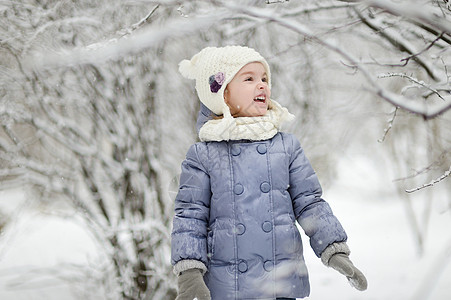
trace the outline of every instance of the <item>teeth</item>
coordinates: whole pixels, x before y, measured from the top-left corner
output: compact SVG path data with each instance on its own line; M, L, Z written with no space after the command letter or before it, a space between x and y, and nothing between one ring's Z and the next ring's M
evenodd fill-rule
M260 97L256 97L255 100L260 100L264 101L265 99L265 97L259 96Z

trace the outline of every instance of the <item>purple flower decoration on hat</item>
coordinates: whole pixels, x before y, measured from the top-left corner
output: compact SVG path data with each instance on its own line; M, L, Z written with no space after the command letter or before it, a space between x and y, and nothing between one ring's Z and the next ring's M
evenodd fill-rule
M223 84L225 80L225 76L223 72L219 72L209 77L209 83L211 92L216 93L219 91Z

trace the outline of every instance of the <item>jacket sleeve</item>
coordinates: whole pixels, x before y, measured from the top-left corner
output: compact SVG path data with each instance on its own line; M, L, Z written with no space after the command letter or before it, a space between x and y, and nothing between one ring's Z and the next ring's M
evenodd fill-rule
M291 136L291 156L289 174L290 185L288 190L291 196L293 203L293 208L296 219L310 239L310 244L316 255L320 257L324 250L330 245L337 242L346 242L347 236L342 226L338 220L334 215L328 203L322 199L322 189L318 180L317 176L305 155L303 150L299 142L295 137Z
M200 151L205 155L206 149L199 149L202 144L196 144L191 146L181 166L180 186L175 201L175 215L173 221L173 225L171 245L171 263L174 265L183 260L197 260L207 265L207 229L209 216L211 192L210 187L210 178L199 157Z

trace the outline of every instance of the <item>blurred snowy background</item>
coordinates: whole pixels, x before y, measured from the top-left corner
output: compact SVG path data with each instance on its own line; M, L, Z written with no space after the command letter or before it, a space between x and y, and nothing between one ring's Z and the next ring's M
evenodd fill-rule
M451 182L449 178L451 159L451 87L451 5L449 0L296 1L272 0L263 1L103 0L93 1L19 0L0 3L0 299L175 299L176 282L169 261L173 199L176 192L180 164L190 144L196 141L195 120L199 103L192 83L178 75L178 63L206 46L247 45L259 51L271 64L273 81L272 96L298 117L289 129L298 136L323 185L325 197L348 232L352 260L367 276L370 285L366 292L354 291L341 275L323 266L304 241L312 288L311 300L388 300L443 300L451 298Z

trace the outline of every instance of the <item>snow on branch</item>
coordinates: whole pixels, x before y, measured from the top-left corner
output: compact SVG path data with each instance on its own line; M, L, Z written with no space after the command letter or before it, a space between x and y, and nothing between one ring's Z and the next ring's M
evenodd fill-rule
M69 51L59 51L52 54L44 53L26 58L24 65L31 69L43 70L61 67L70 67L80 65L97 64L111 60L116 60L122 57L128 56L142 52L152 47L160 44L168 39L173 39L186 36L203 29L207 29L219 21L231 15L223 10L219 10L214 13L204 16L187 19L185 18L169 22L163 27L153 27L145 28L140 32L130 35L125 38L108 41L102 44L97 44L90 46Z
M446 101L440 93L435 89L425 83L424 82L406 74L402 73L385 73L387 74L382 74L378 76L378 78L382 78L397 77L405 78L412 82L413 83L421 87L425 88L438 96L438 97L444 101Z
M379 8L384 10L394 15L401 16L417 21L420 21L430 25L439 31L451 34L451 22L450 22L444 18L437 15L435 11L427 7L416 5L412 5L411 3L403 4L396 4L393 2L385 0L368 0L359 2L369 6Z
M274 22L307 38L322 45L338 54L351 64L352 67L359 70L369 83L369 87L372 92L393 105L415 114L421 115L425 119L432 119L442 114L451 108L451 101L447 101L439 104L427 104L423 102L419 102L401 95L396 94L387 90L378 84L371 73L360 63L359 59L356 58L347 51L341 48L334 43L319 37L312 32L304 25L276 14L272 11L253 7L251 8L235 5L228 2L221 2L222 5L233 11L260 19L265 19Z
M435 179L430 182L423 185L422 186L411 189L406 190L407 193L412 193L418 191L427 187L431 187L445 179L451 174L451 165L450 168L441 176L440 177Z
M433 104L429 105L425 103L412 102L411 99L405 97L391 92L384 89L379 86L376 94L383 99L395 106L399 106L401 108L405 110L422 116L426 120L432 119L438 116L451 109L451 101L446 102L438 104Z
M43 25L37 28L32 37L28 39L23 51L23 55L27 53L38 36L41 35L49 29L53 27L64 25L71 25L75 24L79 26L89 26L98 27L102 25L100 21L91 18L85 17L74 17L72 18L63 19L61 20L49 21Z
M266 0L266 4L270 4L281 3L287 2L290 0Z
M414 22L420 22L425 23L431 26L440 32L451 34L451 22L442 17L439 17L435 11L429 8L423 6L417 5L413 5L408 1L404 1L408 4L397 4L391 1L383 0L339 0L343 2L360 3L367 6L382 9L387 12L394 15L405 17L410 19ZM445 1L449 3L445 3L448 10L450 10L450 3L446 0Z
M412 57L417 63L421 65L434 80L438 80L440 78L436 73L434 68L430 62L426 59L418 55L426 50L418 51L412 43L404 38L401 34L389 27L387 28L383 23L382 18L375 18L371 19L366 17L357 9L353 10L358 14L361 20L369 27L380 34L393 45L401 50L406 52L410 54L409 59L404 59L405 63L404 64L405 66Z
M54 123L55 120L50 120L53 122L49 122L43 118L24 112L18 113L18 112L6 109L0 109L0 117L8 118L18 124L28 124L46 134L53 139L79 155L88 156L95 154L97 150L88 140L86 140L86 145L84 146L77 142L73 141L74 140L61 132L62 127L71 130L81 138L85 137L87 139L87 137L76 127L74 122L58 122Z
M400 60L403 62L405 63L403 64L407 64L408 63L410 59L414 58L425 52L434 46L434 44L438 42L439 40L443 38L444 34L443 32L439 34L436 39L435 39L425 48L419 52L415 54L410 55L410 56Z
M379 139L378 140L379 143L381 143L385 141L386 137L393 126L394 121L396 117L399 107L395 107L392 117L388 121L388 125L384 132L383 136Z
M439 155L439 159L434 162L428 166L420 170L416 170L410 175L406 177L400 178L393 180L394 182L399 181L408 180L406 179L411 179L419 175L424 174L430 171L434 168L440 165L440 161L441 161L449 154L451 150L445 150Z
M329 3L324 3L318 2L320 3L315 3L306 7L302 6L299 8L294 8L284 12L284 16L294 16L304 14L308 14L320 11L330 10L341 9L346 9L351 7L355 5L354 4L346 3L337 3L333 2Z
M122 30L118 32L122 37L130 34L134 31L140 28L145 24L148 23L151 17L159 7L160 5L161 4L157 4L145 17L138 22L132 25L131 28L127 28Z

